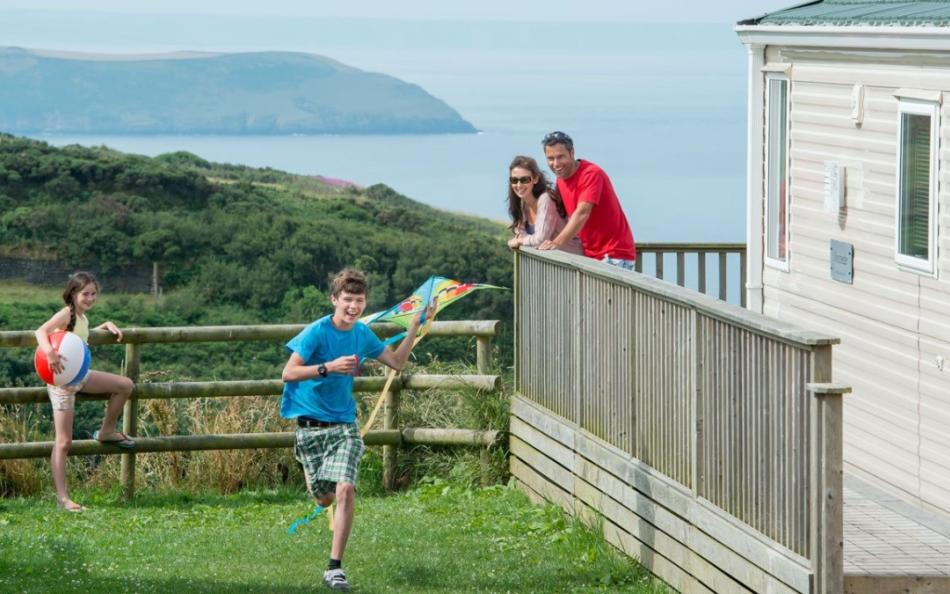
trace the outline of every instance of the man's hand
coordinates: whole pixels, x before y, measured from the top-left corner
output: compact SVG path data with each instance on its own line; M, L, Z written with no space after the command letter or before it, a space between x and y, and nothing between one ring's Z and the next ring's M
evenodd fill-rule
M562 245L554 240L547 240L538 246L538 250L550 250L559 249Z

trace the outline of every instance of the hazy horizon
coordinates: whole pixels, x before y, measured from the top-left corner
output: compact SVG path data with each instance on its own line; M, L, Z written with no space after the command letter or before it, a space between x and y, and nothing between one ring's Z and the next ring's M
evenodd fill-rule
M482 0L477 3L434 3L422 0L405 0L397 4L384 0L363 0L357 3L341 3L330 6L308 0L275 0L265 3L254 0L205 0L198 2L183 0L166 0L160 4L129 3L125 0L103 0L80 2L72 0L44 0L40 7L35 0L5 0L0 12L36 12L51 13L133 15L227 16L317 18L333 17L411 21L471 21L588 23L732 23L798 4L787 0L721 0L715 3L692 1L660 3L622 3L615 0L587 0L581 10L574 0L521 0L516 6L505 0Z

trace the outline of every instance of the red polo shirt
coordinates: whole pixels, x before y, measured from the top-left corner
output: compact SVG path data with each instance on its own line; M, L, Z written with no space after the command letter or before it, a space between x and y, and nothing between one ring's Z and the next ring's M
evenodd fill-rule
M557 178L557 187L568 215L572 215L580 202L588 202L594 205L590 216L578 234L587 257L601 260L605 257L629 260L636 260L636 248L630 227L608 176L600 167L588 161L578 160L578 167L568 179Z

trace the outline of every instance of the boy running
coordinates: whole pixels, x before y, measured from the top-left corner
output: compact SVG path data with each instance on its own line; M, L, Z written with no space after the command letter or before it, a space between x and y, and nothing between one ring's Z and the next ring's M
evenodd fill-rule
M374 358L398 371L404 367L409 357L420 322L421 312L413 318L405 338L396 350L385 347L367 325L359 321L366 307L367 283L364 273L348 268L337 274L332 283L331 298L335 312L312 323L286 344L291 353L282 373L284 387L281 405L281 417L297 420L298 428L295 435L295 457L303 466L309 492L324 508L336 501L333 538L328 568L324 574L324 583L333 590L347 591L350 586L341 567L341 562L353 522L356 482L359 462L365 448L356 419L356 404L353 395L353 376L358 372L359 360Z

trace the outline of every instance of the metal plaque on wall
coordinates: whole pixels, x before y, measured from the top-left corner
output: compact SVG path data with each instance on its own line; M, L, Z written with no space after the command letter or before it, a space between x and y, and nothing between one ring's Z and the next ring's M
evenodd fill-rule
M853 254L854 256L853 244L843 242L835 240L831 240L830 247L830 266L832 279L841 282L851 284L853 283Z

